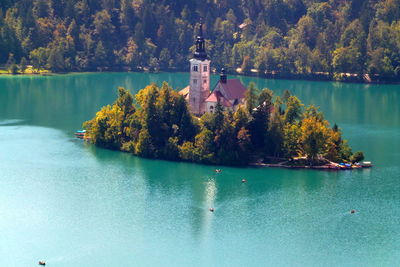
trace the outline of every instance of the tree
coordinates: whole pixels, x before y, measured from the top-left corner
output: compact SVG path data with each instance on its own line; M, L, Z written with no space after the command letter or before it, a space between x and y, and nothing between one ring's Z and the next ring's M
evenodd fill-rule
M315 107L310 107L306 110L305 117L301 122L300 131L301 129L301 135L300 139L302 150L310 161L313 162L318 156L323 155L327 152L330 133L328 126L328 121L324 120Z
M111 20L111 16L107 10L104 10L97 12L94 16L93 24L95 28L96 33L99 35L101 41L108 44L112 41L111 36L113 36L115 28Z
M139 55L138 46L134 40L132 39L134 38L129 38L128 42L125 49L125 53L123 57L124 63L132 67L137 68L139 63Z
M96 64L98 69L101 70L107 67L108 64L107 59L107 53L103 45L102 41L101 40L97 45L95 51L95 56L94 56Z
M318 33L317 28L315 24L313 19L309 16L305 15L307 16L304 16L298 21L296 30L295 34L293 38L297 39L296 41L300 43L304 43L306 45L311 49L315 47L317 37Z
M244 56L242 65L241 66L241 72L245 74L249 74L251 71L251 65L250 56Z
M27 61L25 57L22 57L20 63L20 67L19 67L21 72L24 73L25 73L25 72L27 68Z
M295 120L297 120L301 118L302 111L302 107L303 105L300 101L296 96L289 96L287 99L286 106L286 110L284 115L284 119L285 123L287 123L291 124L295 122Z
M385 52L383 48L379 48L375 50L370 52L370 58L368 68L368 72L372 74L376 74L380 75L384 77L390 77L394 75L394 71L391 60L388 56L385 55Z
M10 53L6 64L6 67L9 73L14 74L16 74L18 69L16 65L16 61L14 57L14 54Z
M249 113L252 114L253 111L255 107L256 108L258 100L258 95L259 93L254 82L250 82L247 89L245 93L245 99L246 107Z
M48 60L48 67L54 72L60 72L65 70L66 68L65 60L62 52L60 48L58 47L52 47L54 48L50 49Z
M289 90L285 89L283 93L282 99L285 104L287 104L288 101L290 96L291 96L291 94Z
M249 129L254 150L265 152L265 145L267 134L268 127L272 105L272 100L273 92L266 88L261 91L258 100L257 107L253 110L252 115L253 119L249 123Z
M286 157L291 158L298 156L300 151L301 151L301 130L299 125L295 124L286 124L283 129L283 149Z
M361 57L362 56L360 51L355 47L342 47L337 49L333 52L333 56L332 63L334 70L339 73L360 73L362 72Z
M212 160L214 156L214 152L213 152L215 144L214 143L214 134L209 130L205 128L195 137L195 146L197 151L198 157L196 160L200 162L207 163L212 163Z
M50 7L49 2L50 1L44 0L37 0L33 1L33 13L35 17L40 18L49 17L53 15L53 9Z
M360 151L359 151L355 153L351 156L351 162L354 163L359 162L364 160L364 153Z
M30 52L30 59L34 69L39 70L37 71L43 70L43 69L47 63L48 55L48 51L46 48L40 47Z
M147 129L145 128L144 128L140 131L138 141L135 147L135 154L136 154L143 157L154 157L155 155L155 149L150 135Z
M167 70L171 67L170 65L171 57L170 52L168 48L163 48L161 52L160 53L159 61L160 67L163 70Z

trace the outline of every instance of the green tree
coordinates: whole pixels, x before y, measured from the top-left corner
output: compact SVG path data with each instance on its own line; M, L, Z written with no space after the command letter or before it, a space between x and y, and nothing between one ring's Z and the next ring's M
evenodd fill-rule
M62 52L60 48L58 47L52 47L54 48L50 49L48 59L48 67L54 72L61 72L65 70L66 69L66 65L64 57Z
M10 73L12 74L16 74L17 70L16 65L16 61L14 57L14 54L10 53L6 64L6 67L9 72Z
M298 156L301 150L301 130L299 125L295 124L286 124L283 129L283 149L286 157L291 158Z
M22 57L20 63L20 67L19 67L21 72L24 73L25 73L25 72L27 68L27 61L25 57Z
M170 52L168 48L163 48L161 52L160 53L159 61L160 67L162 70L166 70L170 69L171 65L170 66L171 58Z
M138 141L135 147L135 153L140 156L145 157L154 157L155 155L155 150L154 146L152 142L152 139L150 135L148 130L145 128L144 128L140 131Z
M303 104L300 101L296 96L290 96L287 98L285 114L284 115L284 119L285 123L293 124L296 120L301 119L302 112L302 108Z
M34 69L39 70L37 71L44 70L42 69L46 66L48 57L48 51L46 48L40 47L30 52L30 59Z
M357 152L353 154L355 155L352 155L351 160L352 164L353 163L359 162L364 160L364 153L360 151Z
M246 91L245 95L245 99L246 107L249 113L252 114L253 110L257 107L258 100L258 96L259 92L254 82L250 82Z
M99 70L103 70L108 65L107 58L107 53L103 45L102 41L100 41L97 45L95 51L94 57L97 67Z

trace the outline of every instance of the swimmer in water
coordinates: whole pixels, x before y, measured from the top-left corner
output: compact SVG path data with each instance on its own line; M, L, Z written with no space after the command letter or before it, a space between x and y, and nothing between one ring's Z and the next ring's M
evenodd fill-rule
M357 210L353 209L349 212L352 214L356 213L356 211Z

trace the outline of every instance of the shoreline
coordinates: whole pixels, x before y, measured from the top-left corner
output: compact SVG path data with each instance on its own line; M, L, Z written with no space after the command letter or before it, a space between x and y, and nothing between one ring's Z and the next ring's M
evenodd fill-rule
M189 163L198 165L209 166L221 166L239 168L243 169L248 168L270 168L293 169L307 169L327 171L344 171L355 170L368 169L373 167L373 164L366 165L362 165L358 163L354 164L351 164L351 167L343 166L337 163L331 162L327 164L314 166L306 165L289 165L283 164L288 161L284 161L279 163L249 163L245 165L233 165L217 164L198 162L182 160L173 160L169 159L148 157L144 157L130 153L126 151L116 149L116 150L96 145L90 142L90 139L84 136L85 135L75 134L75 137L84 141L95 147L107 150L115 151L121 153L126 153L132 156L145 159L152 160L159 160L171 162L184 163Z
M353 164L349 167L340 165L335 163L335 165L328 164L316 166L302 165L294 166L296 165L286 165L278 163L279 164L258 163L250 163L249 166L255 168L275 168L296 169L311 169L315 170L332 171L357 170L371 168L373 167L371 163L371 165L357 165Z
M344 75L342 80L338 80L332 79L333 75L311 74L274 74L268 73L264 75L260 75L257 73L248 73L244 74L239 72L227 72L227 74L238 76L247 77L253 77L262 79L273 80L297 80L306 81L329 82L349 83L362 84L400 84L400 79L380 80L375 79L368 81L359 78L352 75L348 77ZM0 72L0 76L52 76L74 74L85 74L108 73L147 73L151 74L168 73L188 73L187 71L179 70L165 70L159 71L137 70L133 71L123 70L111 70L109 71L82 71L60 72L52 72L48 71L40 73L17 73L13 74ZM216 71L211 74L218 75Z

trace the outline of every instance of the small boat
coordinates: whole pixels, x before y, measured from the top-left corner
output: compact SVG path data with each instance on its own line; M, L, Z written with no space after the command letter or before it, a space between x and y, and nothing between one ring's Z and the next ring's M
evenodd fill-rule
M223 171L220 169L216 169L215 172L217 173L221 173Z
M246 179L242 179L242 183L246 183L248 181Z
M86 130L79 130L75 132L75 136L80 139L84 139L85 138Z
M44 266L46 265L45 261L39 261L39 263L37 264Z
M214 212L214 208L209 208L210 213L211 212Z
M360 165L365 168L369 168L373 166L371 162L369 161L365 161L360 164Z
M84 135L86 132L86 130L79 130L75 132L75 135Z

